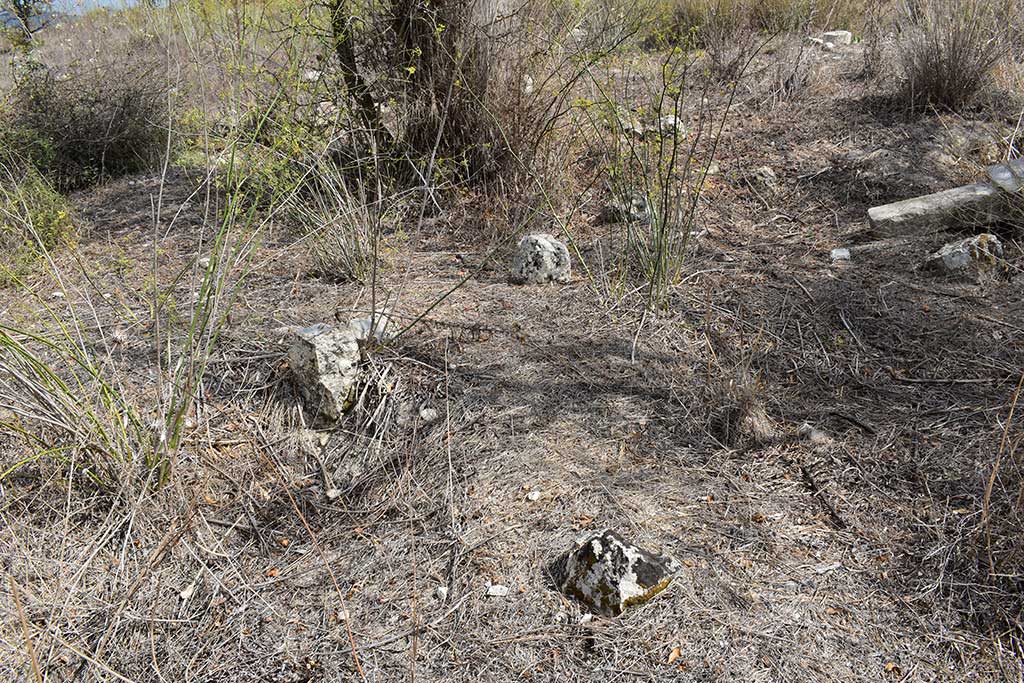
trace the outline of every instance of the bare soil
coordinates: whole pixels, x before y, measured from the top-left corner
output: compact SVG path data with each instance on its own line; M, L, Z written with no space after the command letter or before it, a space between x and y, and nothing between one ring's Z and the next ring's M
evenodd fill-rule
M1007 418L1024 362L1024 317L1017 236L997 225L1007 242L1006 269L977 278L950 279L918 269L925 255L956 235L940 234L832 264L829 249L876 240L865 220L866 208L972 178L988 152L964 130L1002 131L998 113L976 122L935 115L911 117L880 105L857 79L855 66L837 61L829 91L767 110L741 106L726 131L702 215L705 233L667 310L644 316L636 294L614 300L601 296L578 263L572 285L521 288L508 284L502 250L440 220L414 235L389 237L381 291L314 278L305 245L283 226L267 230L208 375L193 435L168 485L156 493L97 494L44 460L7 479L0 490L0 563L11 580L0 589L0 680L33 681L25 632L50 681L632 681L1020 681L1020 597L1016 558L1018 464L1006 448L985 517L982 501L1005 432L1013 443L1021 432ZM154 248L168 274L194 259L204 191L183 171L165 180L165 215L181 214L154 233L150 216L160 177L126 178L75 199L87 231L78 249L88 274L69 284L96 303L101 327L127 332L110 359L146 393L152 384L153 331L145 326ZM410 320L452 290L422 322L374 354L361 407L335 431L312 430L289 381L280 326L349 319L389 293L396 312ZM607 528L678 559L685 567L667 592L616 619L590 618L552 587L547 566L582 534ZM735 424L756 403L764 409L773 438L753 439ZM780 177L777 192L747 182L749 170L767 164ZM606 226L580 226L582 254L592 259ZM822 444L799 437L805 421L828 433ZM0 292L0 310L14 316L21 302ZM511 588L505 598L486 597L487 582ZM421 405L441 416L430 424L414 416Z

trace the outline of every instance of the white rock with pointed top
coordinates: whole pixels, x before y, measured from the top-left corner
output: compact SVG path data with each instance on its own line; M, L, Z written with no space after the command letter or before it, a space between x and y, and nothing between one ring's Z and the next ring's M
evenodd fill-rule
M336 422L350 405L359 374L359 341L349 328L333 328L323 323L292 330L292 342L288 352L288 362L308 409L325 422Z
M569 283L571 276L571 264L568 250L565 244L549 234L535 234L524 237L519 244L513 260L511 278L515 284L528 284Z
M622 537L609 529L585 540L566 555L556 573L561 574L557 579L564 594L579 601L591 612L606 616L617 616L628 607L646 602L666 588L680 568L675 559L654 554L625 541Z

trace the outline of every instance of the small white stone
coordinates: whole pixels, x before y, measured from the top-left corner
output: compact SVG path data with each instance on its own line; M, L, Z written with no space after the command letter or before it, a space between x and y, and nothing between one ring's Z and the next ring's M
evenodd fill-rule
M851 261L851 251L847 248L833 248L830 254L832 262Z
M64 299L66 298L66 294L62 291L55 291L50 295L55 299Z
M954 242L948 243L929 257L924 266L928 268L951 274L963 272L973 267L982 268L993 267L1003 255L1003 247L998 237L989 233L983 233L977 236Z
M438 411L433 408L424 406L419 409L419 418L425 423L431 423L437 420L439 416Z
M440 601L444 601L448 596L448 588L445 586L439 586L435 588L433 593L435 598Z
M496 584L488 585L486 593L488 597L504 598L509 595L510 589L506 586Z
M827 32L822 35L822 39L826 45L830 43L834 46L846 46L852 44L853 36L850 31L842 30L836 30Z
M824 445L830 443L831 439L828 434L808 423L804 423L798 430L798 435L809 442L814 445Z
M579 617L577 623L581 625L587 624L593 621L594 615L590 613L585 613Z
M539 500L542 495L540 491L532 490L527 495L527 499L531 502L535 502Z
M348 329L359 342L367 342L372 338L380 343L388 339L387 328L390 323L390 317L384 312L379 312L375 315L351 320L348 325Z
M179 598L183 601L188 601L195 594L196 586L194 582L179 593Z

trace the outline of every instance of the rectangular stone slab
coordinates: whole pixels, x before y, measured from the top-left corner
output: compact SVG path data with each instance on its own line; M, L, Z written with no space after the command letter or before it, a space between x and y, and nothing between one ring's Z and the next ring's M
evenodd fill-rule
M1020 192L1024 186L1024 159L1017 159L1004 163L991 166L987 169L987 174L991 181L1004 191L1010 194L1015 194Z
M873 229L886 236L925 234L976 222L987 222L993 218L1000 203L1001 191L991 183L977 183L869 209L868 213L869 221Z

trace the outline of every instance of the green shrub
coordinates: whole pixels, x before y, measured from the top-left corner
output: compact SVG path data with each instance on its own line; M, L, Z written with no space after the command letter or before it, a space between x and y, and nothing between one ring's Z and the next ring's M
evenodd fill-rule
M54 248L72 239L73 231L68 205L63 197L55 191L42 175L27 163L19 163L11 157L0 154L0 247L5 257L0 266L0 282L7 284L22 278L28 270Z

